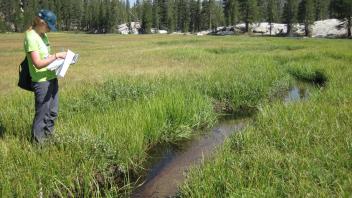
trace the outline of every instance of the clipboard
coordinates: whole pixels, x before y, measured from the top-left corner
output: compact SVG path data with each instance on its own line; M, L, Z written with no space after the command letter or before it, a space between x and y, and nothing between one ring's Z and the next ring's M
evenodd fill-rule
M68 70L70 65L72 64L76 64L77 63L79 58L79 54L76 54L74 53L70 50L68 50L66 54L66 55L65 59L58 59L53 62L47 66L47 69L51 71L54 71L54 69L57 76L58 77L63 78Z

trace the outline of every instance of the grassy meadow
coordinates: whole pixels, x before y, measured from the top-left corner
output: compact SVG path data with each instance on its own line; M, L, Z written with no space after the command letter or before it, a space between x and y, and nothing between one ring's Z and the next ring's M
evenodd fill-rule
M306 39L234 36L223 37L207 36L201 37L177 35L96 35L65 33L48 33L53 52L65 48L80 53L79 63L71 67L64 79L60 80L60 104L55 137L44 145L33 145L30 141L31 124L34 114L34 94L17 89L18 65L24 57L23 46L23 34L0 34L0 197L80 197L93 196L124 197L129 196L144 168L150 149L163 143L178 142L192 137L198 130L213 126L222 114L254 112L253 123L244 131L231 137L218 151L215 157L198 168L194 168L180 191L181 197L211 197L218 195L225 197L252 196L347 196L352 194L352 123L352 42L348 40ZM293 84L295 78L312 82L324 77L328 80L324 87L313 92L307 101L285 104L277 98Z

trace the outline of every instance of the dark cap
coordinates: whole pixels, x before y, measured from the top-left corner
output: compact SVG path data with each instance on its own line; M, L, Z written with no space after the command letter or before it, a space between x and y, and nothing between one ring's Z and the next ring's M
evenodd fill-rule
M51 31L55 32L57 31L56 26L56 21L57 17L56 16L52 11L44 9L43 9L39 11L38 16L42 19L47 23L50 30Z

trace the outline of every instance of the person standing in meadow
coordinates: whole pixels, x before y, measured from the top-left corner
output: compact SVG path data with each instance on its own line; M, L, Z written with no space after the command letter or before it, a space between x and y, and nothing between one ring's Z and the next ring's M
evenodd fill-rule
M60 58L64 59L66 56L66 52L62 52L53 54L50 54L50 44L46 33L52 31L56 31L56 15L51 11L42 9L34 19L31 27L25 32L24 47L29 67L29 71L32 81L32 86L35 98L35 115L32 127L32 142L42 143L44 140L53 135L54 131L54 123L58 115L58 82L55 71L49 71L46 67L55 60Z

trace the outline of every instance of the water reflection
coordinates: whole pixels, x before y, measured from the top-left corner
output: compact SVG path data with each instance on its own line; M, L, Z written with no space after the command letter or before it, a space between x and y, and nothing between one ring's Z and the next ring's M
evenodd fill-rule
M154 165L152 165L147 176L146 175L145 183L133 193L132 197L138 197L142 198L147 197L168 197L176 194L178 185L182 184L185 178L185 174L191 166L198 165L203 161L201 160L208 158L215 150L217 146L221 145L228 136L235 132L239 131L245 127L247 119L233 119L229 120L222 120L212 129L201 136L197 136L190 141L183 142L181 146L177 147L173 146L163 147L159 148L157 152L153 154L152 159Z
M309 89L307 87L299 86L295 86L291 88L286 96L285 95L284 101L285 103L294 102L298 101L305 100L309 97Z

